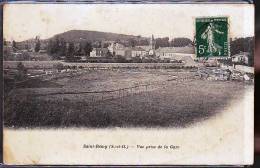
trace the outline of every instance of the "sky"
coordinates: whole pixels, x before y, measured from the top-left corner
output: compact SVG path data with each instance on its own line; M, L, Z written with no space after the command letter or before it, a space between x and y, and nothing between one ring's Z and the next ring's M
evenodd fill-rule
M254 6L249 4L196 4L198 5L190 4L117 4L33 4L6 4L4 7L4 38L9 41L13 40L17 41L21 41L39 36L42 40L51 37L56 34L71 30L89 30L107 32L118 33L132 35L140 35L145 37L149 37L153 34L155 38L162 37L168 37L171 39L177 37L185 37L193 39L195 35L195 17L214 17L225 16L229 17L230 32L229 34L231 38L238 37L243 37L254 36Z

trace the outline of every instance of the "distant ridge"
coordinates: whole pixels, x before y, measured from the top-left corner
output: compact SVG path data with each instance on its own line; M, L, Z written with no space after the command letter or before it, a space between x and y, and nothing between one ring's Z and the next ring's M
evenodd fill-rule
M120 40L122 41L131 39L140 40L144 40L149 38L138 36L121 34L106 32L93 31L85 30L71 30L66 32L54 35L54 36L46 40L48 40L57 38L63 38L65 41L70 42L74 42L87 41L91 42L98 41L113 41Z

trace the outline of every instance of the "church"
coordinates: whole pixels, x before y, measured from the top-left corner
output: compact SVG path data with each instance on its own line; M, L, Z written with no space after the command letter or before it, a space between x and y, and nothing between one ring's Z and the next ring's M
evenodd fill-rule
M148 56L155 56L155 46L156 42L153 35L152 35L149 42L149 45L141 46L135 46L141 48L146 51Z

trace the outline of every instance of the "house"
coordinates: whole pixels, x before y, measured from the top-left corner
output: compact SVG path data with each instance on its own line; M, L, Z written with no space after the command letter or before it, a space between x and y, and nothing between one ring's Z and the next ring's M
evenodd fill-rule
M108 46L108 48L109 52L113 54L114 55L119 55L124 56L125 54L125 46L123 44L117 43L110 43L112 44Z
M180 60L184 57L186 57L188 56L193 58L194 60L195 56L195 52L193 47L187 46L185 47L160 47L156 50L155 51L156 56L163 60L165 59L174 60Z
M109 50L106 48L93 48L93 49L90 53L90 57L105 57L109 54Z
M115 56L116 55L119 56L117 55L124 56L125 56L125 49L117 49L113 52Z
M146 52L143 48L139 47L132 47L131 50L131 56L134 57L138 57L143 58L148 54L147 51Z
M112 52L114 56L123 56L126 60L130 60L133 58L131 57L139 56L143 55L144 50L138 47L126 47L122 44L118 43L112 43L109 47L108 45L108 50L109 50L111 54Z
M156 55L155 54L155 50L152 46L151 48L151 45L146 45L148 46L136 46L136 47L144 49L146 51L147 55L152 56Z
M241 52L238 54L234 54L236 55L231 56L233 64L234 63L244 64L248 65L249 61L249 57L250 53L248 52Z

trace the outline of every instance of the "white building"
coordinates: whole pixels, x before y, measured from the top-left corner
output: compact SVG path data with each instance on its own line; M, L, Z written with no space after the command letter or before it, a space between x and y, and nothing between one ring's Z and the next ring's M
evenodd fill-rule
M109 50L106 48L93 48L93 49L90 53L90 57L106 57L108 54Z
M125 46L119 43L110 43L112 44L108 46L108 49L111 54L115 55L119 55L124 56L125 54Z
M164 59L177 60L181 60L183 56L184 57L189 56L193 58L194 60L195 56L195 52L193 47L187 46L185 47L160 47L156 50L155 51L156 56L163 60Z
M147 50L146 52L143 48L139 47L132 47L131 50L132 54L131 52L132 57L136 57L145 58L143 57L147 56L148 52L147 54Z
M247 52L239 52L241 53L231 56L232 60L232 62L236 63L240 63L248 65L249 61L249 53Z
M150 39L150 44L145 46L127 47L126 48L123 44L117 43L110 43L112 44L108 46L108 50L115 56L123 56L127 59L131 59L131 57L138 57L143 58L147 56L154 56L155 54L155 42L153 34L152 37Z

